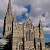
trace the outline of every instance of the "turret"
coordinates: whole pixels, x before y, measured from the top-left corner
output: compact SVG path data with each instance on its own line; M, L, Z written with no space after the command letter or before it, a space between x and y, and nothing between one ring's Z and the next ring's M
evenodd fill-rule
M40 40L39 38L40 42L40 50L45 50L45 47L44 36L43 26L41 20L39 22L39 36Z

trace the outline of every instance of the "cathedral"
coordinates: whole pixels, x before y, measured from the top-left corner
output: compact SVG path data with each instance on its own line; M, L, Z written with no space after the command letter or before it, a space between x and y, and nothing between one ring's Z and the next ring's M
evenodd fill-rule
M31 22L30 18L27 18L25 22L23 24L19 24L17 20L16 21L16 17L12 14L11 4L11 0L9 0L7 11L4 19L4 25L3 34L4 38L8 39L6 38L8 38L11 43L10 42L11 45L10 46L11 50L45 50L45 46L44 35L44 30L42 28L42 24L40 19L38 26L33 26L32 22Z

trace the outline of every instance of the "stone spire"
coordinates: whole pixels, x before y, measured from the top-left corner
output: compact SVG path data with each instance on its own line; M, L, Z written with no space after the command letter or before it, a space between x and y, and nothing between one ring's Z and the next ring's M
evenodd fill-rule
M40 40L39 38L40 42L40 50L45 50L45 47L44 36L43 26L41 20L39 20L39 36Z
M8 15L12 14L11 5L11 0L9 0L7 12L7 14L10 14Z
M39 22L39 30L42 26L42 23L40 19Z
M9 35L12 31L12 19L13 19L11 6L11 0L9 0L7 11L4 19L4 25L3 34L5 37Z

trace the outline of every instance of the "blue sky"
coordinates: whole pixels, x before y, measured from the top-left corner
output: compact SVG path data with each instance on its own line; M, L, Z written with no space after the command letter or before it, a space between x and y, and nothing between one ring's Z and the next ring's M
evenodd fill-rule
M45 42L50 42L50 33L49 35L50 32L45 32L44 36L45 38Z
M45 39L45 42L50 42L50 34L46 34L44 35Z
M12 0L12 11L14 16L14 13L16 17L18 21L18 22L22 23L23 22L29 17L31 20L34 26L37 26L39 22L39 20L41 20L43 25L44 27L43 27L45 34L44 38L45 36L45 42L49 42L50 40L50 0ZM0 0L0 37L2 35L3 29L3 24L4 22L3 23L4 19L6 13L8 2L8 0ZM46 26L48 26L47 28Z

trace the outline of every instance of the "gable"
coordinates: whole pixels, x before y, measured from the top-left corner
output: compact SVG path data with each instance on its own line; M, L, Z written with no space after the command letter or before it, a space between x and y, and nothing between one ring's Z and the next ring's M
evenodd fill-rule
M29 17L24 24L31 24L32 23Z

